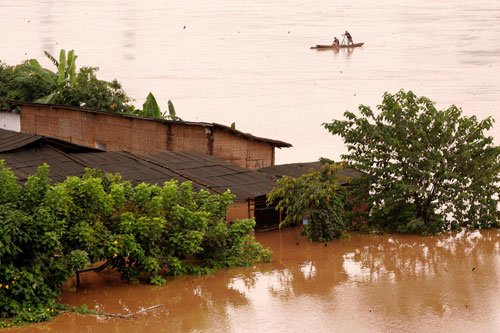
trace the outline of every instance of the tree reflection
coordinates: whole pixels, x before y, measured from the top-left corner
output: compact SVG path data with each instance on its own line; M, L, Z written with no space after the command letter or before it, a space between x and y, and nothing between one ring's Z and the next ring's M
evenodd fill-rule
M499 232L495 230L483 232L477 231L431 237L407 236L380 236L372 239L377 243L372 243L345 254L344 265L350 280L369 286L363 296L374 308L378 307L387 314L399 314L409 317L431 312L442 315L454 308L469 309L475 307L480 310L488 301L487 293L497 288L496 283L490 279L496 276L495 267L499 244Z
M326 244L307 243L302 239L293 237L293 232L281 233L281 238L274 241L265 237L257 239L273 249L274 264L266 268L260 267L260 272L269 277L268 290L271 295L284 301L303 296L313 296L319 299L325 299L330 303L335 302L336 289L352 288L352 292L369 311L377 311L385 316L401 316L406 319L431 313L440 316L456 309L477 309L476 314L483 309L493 309L495 306L487 294L498 287L495 278L499 247L500 232L496 230L465 232L429 237L410 235L386 235L380 236L354 235L349 240L339 240Z

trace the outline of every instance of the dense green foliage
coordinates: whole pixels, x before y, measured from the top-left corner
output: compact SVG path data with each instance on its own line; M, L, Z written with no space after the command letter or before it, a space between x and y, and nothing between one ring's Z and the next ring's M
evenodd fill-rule
M251 234L254 224L254 220L240 220L228 225L225 220L227 206L232 202L234 196L228 192L220 195L213 195L206 191L194 191L190 182L180 184L170 180L162 186L152 185L143 183L135 186L116 175L104 174L95 170L88 170L82 178L68 177L65 182L54 185L50 185L48 165L40 166L37 174L30 177L24 186L18 185L16 176L0 161L0 318L15 318L14 321L42 321L54 314L55 300L64 282L78 270L92 263L108 260L124 279L130 282L146 280L153 284L163 284L165 275L175 276L188 273L201 274L219 267L250 265L256 261L270 260L270 252L255 241Z
M151 118L177 120L181 120L176 114L173 103L169 100L167 104L168 112L162 113L152 93L148 95L142 109L137 109L131 104L133 100L124 92L121 85L116 79L110 82L98 79L96 74L99 69L95 67L83 67L77 70L76 63L78 57L71 49L67 54L65 50L60 50L59 59L57 59L47 52L45 52L46 57L52 62L56 69L55 71L42 67L36 59L30 59L17 66L10 66L0 62L0 109L10 109L9 100L23 102L30 102L80 107L107 112L121 113Z
M333 134L342 136L349 152L344 157L352 168L368 173L370 208L369 224L388 231L404 232L433 233L462 226L468 226L485 228L499 225L500 147L493 145L493 138L485 135L486 131L492 128L493 121L491 117L479 121L474 117L463 116L461 110L456 105L439 112L427 97L418 97L411 92L400 91L395 94L385 93L377 114L367 106L359 106L359 116L351 112L344 112L345 120L334 120L323 125Z
M0 109L9 109L10 107L8 100L32 102L50 93L51 91L51 86L43 81L19 79L25 76L26 69L24 65L11 66L4 63L0 62Z
M132 99L126 95L120 83L115 79L110 82L98 79L96 73L99 69L96 67L81 67L76 77L76 82L74 86L66 86L62 91L61 97L57 104L84 107L90 109L116 113L133 114L136 108L131 104Z
M268 203L277 203L276 208L283 211L285 216L280 226L300 223L303 218L307 218L308 222L304 227L303 232L306 237L315 241L327 241L341 236L342 232L345 228L344 217L344 210L346 198L346 190L340 186L341 179L338 174L338 170L343 167L341 164L329 163L324 163L321 169L318 172L313 170L301 176L296 178L285 176L278 180L276 186L268 195Z
M72 49L66 56L65 50L61 50L58 61L50 53L44 52L56 68L56 72L43 68L37 60L31 59L17 66L10 66L0 63L0 81L3 85L0 89L0 108L10 108L6 100L55 104L89 108L108 112L133 113L136 109L129 103L133 100L126 95L118 81L114 80L110 82L100 80L96 77L97 67L83 67L77 72L76 65L77 56Z
M69 51L67 57L65 50L60 50L59 61L47 52L45 52L46 56L50 59L57 69L57 74L51 71L42 67L36 59L30 59L24 64L25 70L22 76L17 79L22 81L35 80L41 84L48 85L53 90L47 95L36 99L34 102L52 104L57 103L61 98L63 93L63 89L67 87L74 87L76 84L76 62L77 56L75 55L73 50Z

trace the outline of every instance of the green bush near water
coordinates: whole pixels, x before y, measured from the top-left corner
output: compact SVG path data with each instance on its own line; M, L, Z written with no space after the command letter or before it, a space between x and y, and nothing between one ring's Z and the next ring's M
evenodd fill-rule
M308 224L304 225L303 233L308 239L316 241L328 241L341 236L345 226L345 215L344 208L346 200L347 190L340 185L340 179L337 172L342 168L342 164L325 162L319 171L314 170L296 178L286 176L278 180L276 186L268 195L268 203L278 202L276 208L283 210L286 216L279 226L291 225L300 223L304 217L308 217Z
M19 185L14 174L0 160L0 321L0 326L46 320L58 312L56 301L62 286L76 271L98 261L109 260L125 281L134 282L145 279L154 284L163 284L165 275L200 274L209 272L214 268L249 265L257 261L266 261L270 259L270 252L255 241L251 233L255 222L249 219L227 224L225 220L227 206L233 201L234 195L228 192L216 196L204 190L194 191L190 182L180 184L170 180L161 186L142 183L135 186L116 175L105 174L95 170L88 170L83 177L68 177L65 182L51 185L48 165L40 166L37 173L29 178L24 186Z

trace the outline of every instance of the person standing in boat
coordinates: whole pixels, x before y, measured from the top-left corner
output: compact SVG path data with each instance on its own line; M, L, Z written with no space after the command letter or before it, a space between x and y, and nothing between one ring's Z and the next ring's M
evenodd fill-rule
M345 36L347 39L347 44L351 44L351 45L353 44L353 40L352 37L348 31L346 30L343 36Z
M336 38L338 37L334 37L334 41L333 41L332 45L337 46L339 46L340 43L338 39Z

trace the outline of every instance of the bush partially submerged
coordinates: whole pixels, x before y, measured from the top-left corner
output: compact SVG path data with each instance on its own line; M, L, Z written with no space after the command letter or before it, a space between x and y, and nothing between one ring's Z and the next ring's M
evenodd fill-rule
M461 109L453 105L442 111L437 110L433 102L425 97L417 97L414 93L401 90L395 94L385 93L377 113L367 106L359 106L359 115L349 112L344 112L345 120L335 120L324 125L332 134L342 136L349 153L343 156L352 168L362 171L369 175L369 188L370 224L384 230L394 232L432 234L442 231L462 227L486 228L498 226L500 214L498 202L500 186L500 147L494 145L492 137L485 134L492 128L494 120L490 117L480 121L474 116L464 116Z
M344 217L344 209L346 197L346 190L340 186L341 180L337 172L344 166L334 163L324 163L322 167L319 171L313 170L297 178L288 177L286 176L278 180L276 187L268 194L268 203L278 202L276 208L283 210L285 217L279 226L291 225L300 223L305 217L309 221L304 227L303 232L306 237L315 241L328 241L341 236L342 232L345 228Z
M0 318L9 319L13 322L42 321L57 313L55 301L63 285L75 272L91 263L108 260L124 279L130 282L136 282L143 278L154 284L163 284L165 275L177 276L188 273L204 274L215 268L246 265L259 261L270 259L270 252L255 241L251 234L255 221L248 219L227 224L225 220L227 206L233 201L234 195L228 192L218 195L213 195L206 191L194 191L190 182L180 184L170 180L161 186L142 183L135 186L116 175L111 175L90 169L82 178L70 177L63 183L50 185L48 165L40 166L37 174L30 177L24 186L19 185L14 174L0 160Z

